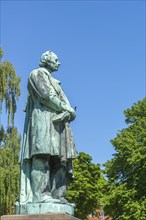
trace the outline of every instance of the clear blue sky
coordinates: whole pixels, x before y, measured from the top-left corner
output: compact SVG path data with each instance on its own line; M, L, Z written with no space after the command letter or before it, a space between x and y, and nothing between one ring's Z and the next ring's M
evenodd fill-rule
M91 155L94 163L103 163L112 157L114 150L110 143L110 139L114 138L119 129L126 127L123 111L132 106L133 103L144 98L145 94L145 1L73 1L12 1L3 0L1 3L1 46L5 53L2 60L8 59L14 66L18 75L21 76L21 85L22 93L18 105L17 113L15 117L15 125L19 127L19 131L22 135L25 114L23 111L27 94L27 79L30 71L37 67L41 54L47 50L52 50L57 54L62 64L57 72L53 75L60 80L67 96L73 106L77 105L77 115L76 120L72 123L72 127L78 152L83 151Z

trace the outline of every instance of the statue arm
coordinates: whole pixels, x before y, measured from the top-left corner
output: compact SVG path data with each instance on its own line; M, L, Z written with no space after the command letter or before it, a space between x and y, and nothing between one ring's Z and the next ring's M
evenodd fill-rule
M28 89L31 95L31 92L33 92L34 96L38 98L41 103L54 110L59 112L66 111L66 110L69 111L71 107L67 104L63 102L58 98L54 92L54 91L51 85L47 75L43 72L38 70L34 70L30 75L28 82Z
M69 118L70 121L74 120L76 116L76 114L75 109L72 108L68 100L63 91L62 89L61 92L61 99L64 100L65 103L69 106L70 106L69 110L68 110L70 115Z

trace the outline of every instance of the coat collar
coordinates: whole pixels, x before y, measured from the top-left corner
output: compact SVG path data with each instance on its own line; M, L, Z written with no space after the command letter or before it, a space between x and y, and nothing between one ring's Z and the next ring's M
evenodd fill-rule
M51 74L46 68L42 67L38 69L44 72L45 72L46 76L47 74L49 78L53 76Z
M49 79L53 78L52 79L59 84L61 84L61 82L53 77L52 75L46 68L42 67L39 69L47 74L46 75L50 78Z
M40 70L44 72L48 77L50 81L51 84L59 95L60 92L60 86L58 86L62 83L61 82L53 77L49 71L45 68L41 67Z

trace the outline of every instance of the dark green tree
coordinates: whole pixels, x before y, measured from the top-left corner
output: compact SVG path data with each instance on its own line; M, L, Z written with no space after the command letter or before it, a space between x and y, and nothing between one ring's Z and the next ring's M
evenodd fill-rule
M18 138L18 132L16 128L13 128L11 132L7 132L4 137L3 139L3 143L0 149L0 215L9 214L14 214L15 212L14 205L17 200L18 200L19 192L19 175L20 169L19 160L20 142L21 140L20 135Z
M20 81L20 77L16 76L15 70L11 63L7 61L2 62L2 58L3 52L0 48L0 115L4 107L8 117L7 124L4 125L0 124L0 215L9 214L14 214L14 204L18 198L19 192L19 161L20 141L20 137L17 130L14 126L14 115L16 111L16 101L20 95L20 89L19 85ZM4 105L2 105L5 104L5 108Z
M86 219L87 215L93 213L96 209L100 207L100 202L102 199L102 189L105 182L105 179L103 178L99 164L96 164L92 163L92 157L89 155L85 153L81 152L78 157L78 158L74 160L74 176L75 176L74 180L70 185L67 190L67 199L71 202L76 204L75 212L75 216L81 219Z
M144 99L134 104L131 108L127 109L124 113L126 117L125 122L127 123L128 127L119 131L117 135L111 142L114 147L116 152L113 158L105 163L105 173L108 179L108 183L106 191L107 195L105 199L105 209L109 215L113 217L113 220L142 220L146 219L146 156L146 97Z

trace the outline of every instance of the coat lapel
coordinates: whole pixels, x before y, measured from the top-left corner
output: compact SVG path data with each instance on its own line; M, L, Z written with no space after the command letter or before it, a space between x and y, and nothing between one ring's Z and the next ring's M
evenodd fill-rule
M45 72L46 76L47 75L50 82L50 83L53 87L59 96L60 92L61 89L59 85L60 83L61 82L53 78L51 74L47 69L43 68L40 68L44 71L42 72Z

